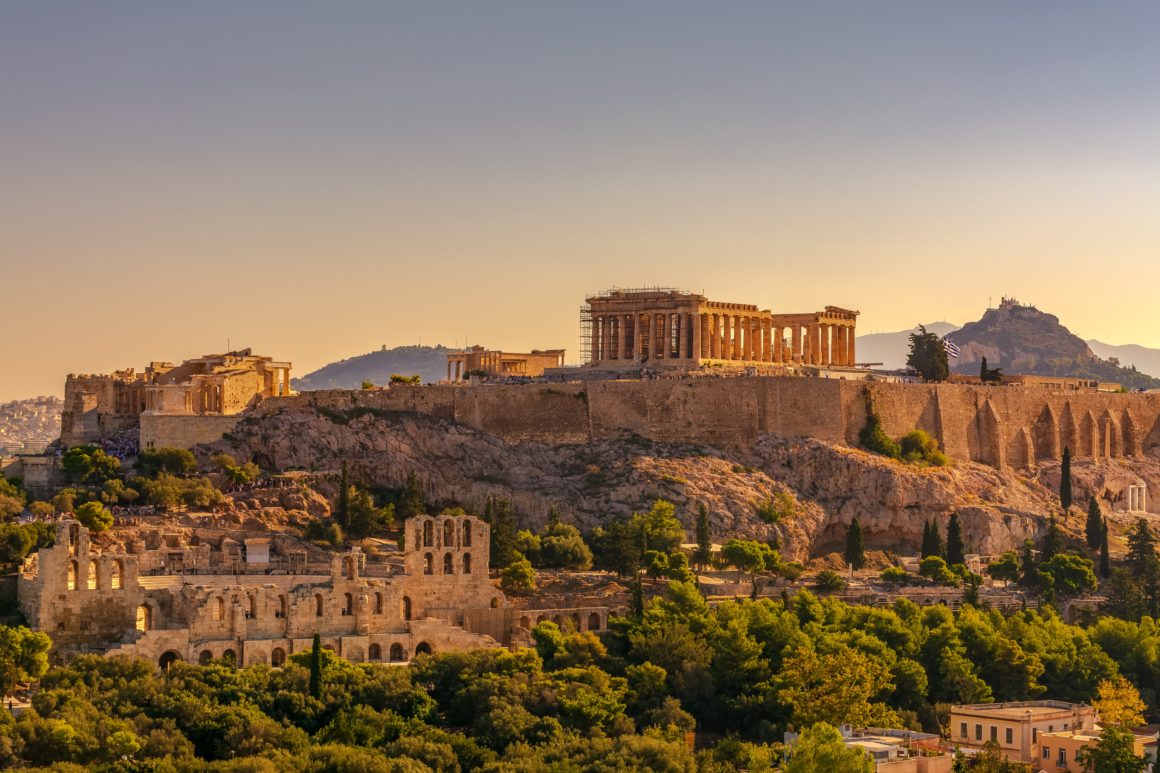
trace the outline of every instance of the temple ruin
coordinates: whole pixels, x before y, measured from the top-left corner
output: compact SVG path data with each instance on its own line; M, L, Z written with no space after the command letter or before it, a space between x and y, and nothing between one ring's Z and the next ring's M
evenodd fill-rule
M533 350L528 353L514 353L487 349L477 345L447 355L447 381L462 381L473 375L480 375L487 378L532 377L542 376L547 369L564 367L565 349Z
M612 290L587 298L581 313L582 337L582 359L592 368L619 370L650 368L698 369L707 366L783 366L854 367L856 363L855 344L857 311L831 306L813 313L776 314L755 305L708 300L706 296L667 288L634 290Z

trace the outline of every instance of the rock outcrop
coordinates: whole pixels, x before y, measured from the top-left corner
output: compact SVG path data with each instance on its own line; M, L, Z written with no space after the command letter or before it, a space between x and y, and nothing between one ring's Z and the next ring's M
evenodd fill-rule
M368 413L342 421L310 409L246 418L224 441L198 450L204 456L223 451L276 471L302 470L335 472L344 460L349 466L351 478L372 486L401 488L411 471L417 474L431 503L480 509L489 496L510 498L524 525L543 525L550 506L584 530L647 508L658 497L672 501L691 533L699 504L708 508L715 537L778 538L788 558L804 559L839 546L852 517L859 517L868 547L913 553L920 541L924 521L934 519L944 531L951 512L958 512L969 548L987 554L1015 548L1042 531L1048 515L1058 509L1051 467L1022 472L965 461L944 469L906 465L831 442L764 435L747 451L724 450L698 445L664 444L637 438L584 443L512 443L462 424L417 413ZM1121 481L1143 478L1160 485L1160 462L1152 459L1077 464L1077 501L1091 490L1105 496ZM1065 529L1077 533L1082 529L1082 514L1062 520ZM308 502L292 508L312 510Z

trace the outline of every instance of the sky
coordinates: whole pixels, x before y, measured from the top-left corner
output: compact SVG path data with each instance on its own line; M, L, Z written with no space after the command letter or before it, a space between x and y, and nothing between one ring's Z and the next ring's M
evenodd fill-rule
M579 308L587 294L614 287L671 286L784 312L812 311L829 304L861 310L859 333L900 330L924 321L971 321L1006 294L1051 312L1081 337L1160 347L1160 3L1147 1L803 2L378 2L94 3L0 2L0 317L7 346L0 368L0 401L61 392L68 372L101 372L243 347L293 362L297 374L386 345L477 343L510 351L561 347L578 356Z

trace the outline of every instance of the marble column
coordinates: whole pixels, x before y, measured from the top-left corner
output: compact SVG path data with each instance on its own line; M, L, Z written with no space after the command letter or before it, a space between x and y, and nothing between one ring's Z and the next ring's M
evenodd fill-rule
M622 360L626 359L627 351L627 342L626 338L627 326L627 317L624 315L616 315L617 337L617 359Z
M848 364L852 367L856 365L856 357L855 344L856 328L852 325L847 327L847 355Z
M832 365L831 355L832 351L831 344L831 338L832 326L827 324L823 324L819 326L819 333L821 344L820 348L821 360L821 365L828 366Z
M800 354L801 338L800 327L795 324L791 330L791 349L790 354L787 360L791 362L797 359Z
M733 328L734 332L733 343L733 359L738 361L743 359L743 332L742 327L743 317L740 315L734 315L733 320Z
M697 362L704 358L703 346L704 344L704 315L697 311L691 318L693 328L692 332L693 338L692 345L693 357Z

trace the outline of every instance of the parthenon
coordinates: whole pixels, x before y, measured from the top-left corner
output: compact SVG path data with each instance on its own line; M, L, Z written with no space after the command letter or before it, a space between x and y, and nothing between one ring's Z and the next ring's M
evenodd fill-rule
M613 290L587 298L582 314L582 354L588 365L608 369L628 369L642 366L693 369L706 365L854 367L855 363L855 326L859 312L833 306L811 313L776 314L751 304L711 301L704 295L667 289Z

